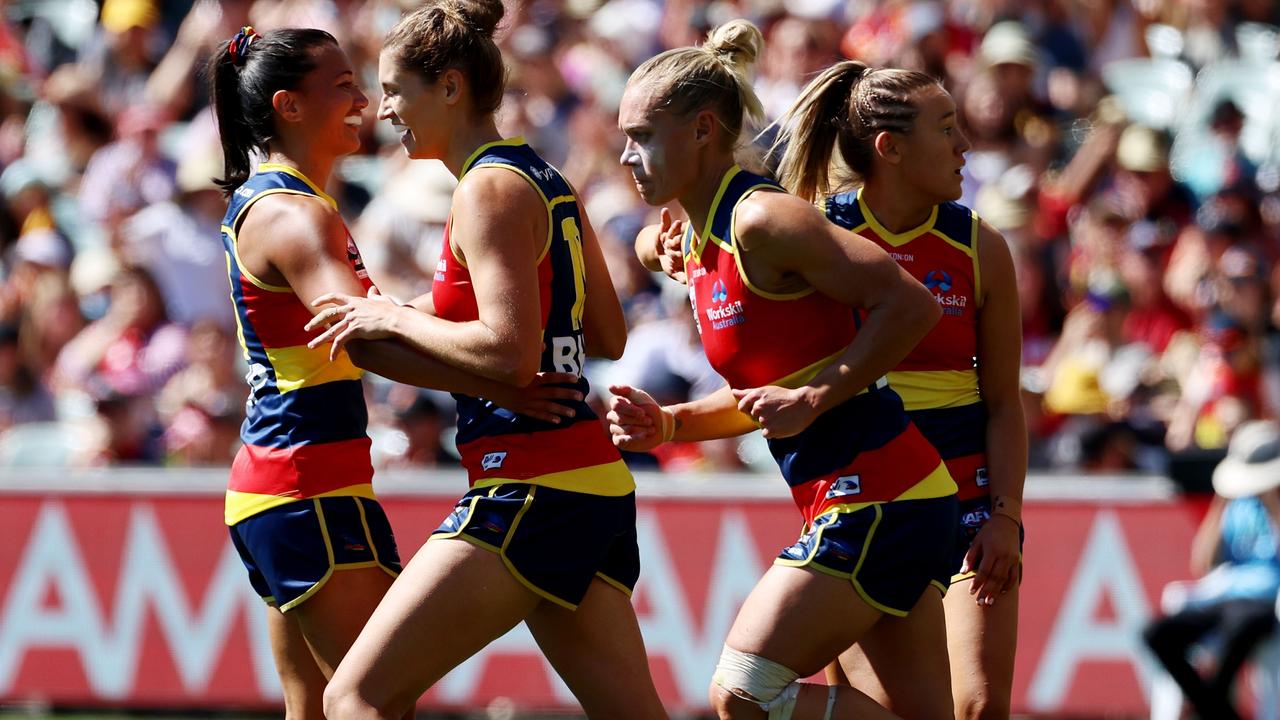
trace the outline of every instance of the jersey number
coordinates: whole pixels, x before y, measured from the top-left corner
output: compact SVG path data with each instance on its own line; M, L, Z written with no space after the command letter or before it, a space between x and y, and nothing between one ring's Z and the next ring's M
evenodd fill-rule
M571 312L573 330L581 330L585 303L585 265L581 233L573 217L567 217L562 222L561 230L570 250L575 292L575 299Z

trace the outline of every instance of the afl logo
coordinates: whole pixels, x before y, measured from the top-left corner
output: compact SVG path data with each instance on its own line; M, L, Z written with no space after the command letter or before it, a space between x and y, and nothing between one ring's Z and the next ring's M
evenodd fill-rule
M948 272L940 270L931 270L926 275L923 282L926 288L932 291L949 292L952 287L952 279Z
M720 303L726 301L728 296L727 289L723 281L718 280L713 283L711 295L712 302Z

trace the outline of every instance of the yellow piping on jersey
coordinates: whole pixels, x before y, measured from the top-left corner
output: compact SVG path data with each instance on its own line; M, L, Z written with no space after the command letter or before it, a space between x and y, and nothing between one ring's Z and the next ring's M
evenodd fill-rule
M277 163L261 163L258 168L258 172L267 172L274 171L283 173L292 176L306 184L316 195L327 202L336 211L338 207L336 200L321 189L304 174L298 169L285 165Z
M971 210L972 224L971 235L973 272L975 301L980 309L982 307L984 299L982 292L978 246L979 232L981 223L976 211Z
M728 249L721 241L712 235L711 230L717 209L730 183L735 176L742 171L741 167L735 164L724 176L710 206L710 210L704 225L703 232L696 237L696 241L691 247L691 255L700 262L702 251L708 239L712 240L723 249Z
M922 224L915 228L902 233L893 233L881 225L863 199L862 195L863 189L859 187L856 198L867 224L886 243L896 247L904 245L934 228L938 213L938 205L934 206L928 219Z

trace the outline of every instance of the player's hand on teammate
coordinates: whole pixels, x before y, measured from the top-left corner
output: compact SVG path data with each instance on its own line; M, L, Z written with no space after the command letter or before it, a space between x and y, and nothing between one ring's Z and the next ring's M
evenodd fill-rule
M753 419L762 429L763 436L768 439L786 438L798 434L808 427L819 414L809 388L790 389L777 386L764 386L756 388L732 390L733 396L738 402L738 409Z
M607 416L614 445L621 449L638 452L648 451L671 439L674 435L675 421L674 415L660 406L649 394L640 389L622 385L614 385L609 388L613 395Z
M991 515L976 535L964 560L962 572L976 572L970 590L979 605L993 605L1000 595L1017 586L1021 579L1021 547L1020 528L1017 522L1005 515Z
M561 423L563 418L572 418L577 413L573 408L559 401L583 401L583 394L574 388L561 386L575 384L579 378L576 374L566 373L539 372L528 386L521 388L511 386L497 393L492 392L486 395L487 399L508 410L534 419L557 424Z
M686 220L673 220L669 208L663 207L660 212L660 228L656 241L658 245L657 253L663 272L672 279L683 284L687 284L687 279L684 267L683 240L686 228Z
M313 307L331 306L315 315L305 327L308 332L323 327L328 328L308 343L308 347L314 348L331 341L330 360L334 359L349 339L383 339L393 335L400 306L391 299L380 294L374 286L365 298L341 293L327 293L317 298L311 303Z

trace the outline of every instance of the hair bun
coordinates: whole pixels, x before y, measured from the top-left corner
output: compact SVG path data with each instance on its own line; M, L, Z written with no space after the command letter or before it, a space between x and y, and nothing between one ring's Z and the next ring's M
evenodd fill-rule
M701 47L732 67L734 71L745 75L747 71L757 60L762 53L764 40L761 32L750 20L736 19L717 27L711 33Z
M505 14L505 7L502 0L447 0L439 5L448 14L454 15L478 32L488 38L492 38L497 27Z

